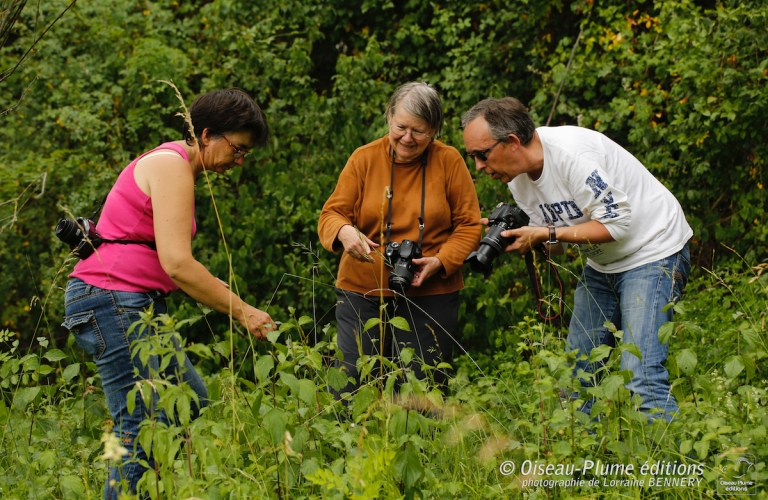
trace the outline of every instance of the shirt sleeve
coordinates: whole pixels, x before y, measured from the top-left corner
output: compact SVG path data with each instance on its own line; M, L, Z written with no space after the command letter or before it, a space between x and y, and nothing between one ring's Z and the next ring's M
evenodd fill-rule
M332 252L338 252L344 249L337 237L340 229L345 225L356 225L354 214L356 205L360 201L362 186L362 179L352 155L341 173L334 191L324 205L318 223L318 236L323 247Z
M629 235L631 217L631 207L629 203L627 194L616 187L612 180L602 167L598 159L581 156L578 160L570 178L570 189L579 208L592 219L602 223L617 243Z
M467 167L462 157L457 151L452 149L446 159L446 168L451 174L447 176L446 195L451 211L451 221L453 229L451 234L441 247L436 256L442 263L445 270L445 276L449 276L460 270L466 257L476 249L481 237L480 212L478 199L474 183Z

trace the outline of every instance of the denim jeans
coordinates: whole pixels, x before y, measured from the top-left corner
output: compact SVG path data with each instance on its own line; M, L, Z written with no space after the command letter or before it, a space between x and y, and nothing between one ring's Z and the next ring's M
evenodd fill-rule
M151 356L147 367L143 365L138 356L131 358L131 343L149 334L148 329L140 333L138 327L128 334L129 326L140 319L140 314L153 304L155 315L167 312L165 301L159 292L142 293L111 291L89 285L74 277L67 284L65 299L65 319L62 325L73 333L78 346L92 356L99 372L113 423L113 430L123 446L129 450L130 455L125 457L119 467L112 467L104 489L104 499L116 500L118 496L119 482L126 479L131 491L135 492L137 483L146 469L138 463L143 459L152 467L154 463L150 453L143 449L136 440L141 422L152 415L156 421L168 424L169 420L165 413L146 406L140 394L136 392L134 412L129 414L127 400L128 394L138 381L150 378L150 369L157 373L159 360ZM185 355L182 378L199 397L201 408L207 404L207 388ZM178 364L176 356L161 376L177 384ZM193 408L193 417L199 412L198 408Z
M642 399L640 410L647 413L652 409L663 410L663 418L669 421L678 408L676 401L670 390L668 373L665 367L669 347L659 341L658 332L663 323L673 320L673 311L671 307L662 312L663 307L680 299L690 271L689 251L687 244L682 250L666 258L620 273L602 273L587 265L576 288L573 315L570 324L568 339L568 350L577 350L588 357L593 348L604 344L615 345L613 334L603 325L608 320L625 333L622 342L637 345L643 359L627 352L622 353L621 370L630 370L633 374L627 386L631 393L640 395ZM584 360L577 361L574 374L581 370L593 374L600 364ZM588 400L581 410L589 414L594 400ZM582 388L593 385L591 381L581 380Z

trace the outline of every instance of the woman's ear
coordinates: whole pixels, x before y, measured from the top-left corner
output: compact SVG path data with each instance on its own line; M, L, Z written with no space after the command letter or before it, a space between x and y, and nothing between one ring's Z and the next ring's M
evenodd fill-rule
M209 128L204 128L200 135L201 146L207 146L210 142L212 138Z

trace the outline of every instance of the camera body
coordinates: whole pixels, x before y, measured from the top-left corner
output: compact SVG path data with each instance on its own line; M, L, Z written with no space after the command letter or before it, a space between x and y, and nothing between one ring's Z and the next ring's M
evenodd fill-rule
M61 219L55 229L55 233L58 238L69 246L73 255L81 259L85 259L91 255L97 247L101 244L102 240L95 228L95 224L92 220L81 217L77 217L74 221L70 219Z
M469 263L472 270L476 272L482 272L487 278L492 270L492 262L507 246L514 242L514 238L506 238L501 236L501 232L526 226L529 224L529 218L525 212L506 203L500 202L489 216L489 230L481 241L478 250L473 252L465 259L465 263Z
M388 281L388 285L390 289L404 294L411 285L414 274L414 266L412 262L413 258L421 258L421 249L417 243L411 240L406 239L401 242L403 243L393 242L388 243L385 250L385 256L392 269Z

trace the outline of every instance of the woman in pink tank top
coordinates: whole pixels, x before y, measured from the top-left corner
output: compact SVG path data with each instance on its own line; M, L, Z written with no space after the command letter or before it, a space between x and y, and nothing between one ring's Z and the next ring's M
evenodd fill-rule
M104 499L116 499L121 492L135 493L137 483L146 469L140 461L153 465L152 450L144 450L136 439L141 421L151 417L171 426L175 419L148 407L139 393L135 394L135 410L128 412L127 396L135 385L159 374L149 372L153 365L157 371L158 360L150 359L147 367L131 351L131 344L150 333L129 328L148 307L157 315L167 311L164 296L179 288L197 301L215 310L229 314L258 339L262 339L276 327L268 314L244 302L194 258L191 251L191 239L195 232L194 209L194 183L203 171L222 173L242 163L252 148L265 146L269 129L263 113L253 99L240 89L224 89L202 94L189 108L193 129L187 124L183 140L165 143L131 162L121 173L106 200L96 231L106 240L152 241L155 245L103 242L94 253L76 265L67 285L64 326L72 332L79 346L92 355L99 371L117 437L129 453L120 465L111 469L105 485ZM174 355L172 364L161 374L174 384L188 383L196 395L192 418L207 404L207 389L185 355L181 367Z

